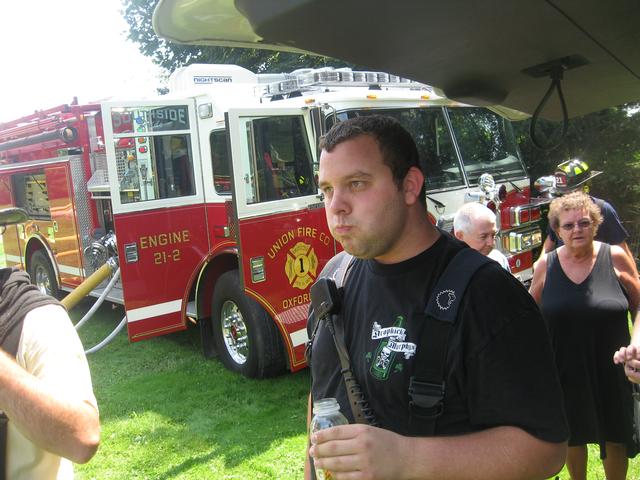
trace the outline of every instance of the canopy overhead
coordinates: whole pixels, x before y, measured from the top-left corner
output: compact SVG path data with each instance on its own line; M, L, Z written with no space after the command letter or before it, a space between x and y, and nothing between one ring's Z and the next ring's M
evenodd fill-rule
M377 0L205 0L160 0L153 17L153 26L159 36L179 43L257 48L309 52L341 59L354 64L399 75L440 88L450 98L473 104L500 104L532 115L550 85L548 62L555 62L563 71L562 88L571 117L640 99L640 2L633 0L536 0L517 1L509 0L405 0L394 2ZM554 94L540 115L554 121L563 118L560 103Z

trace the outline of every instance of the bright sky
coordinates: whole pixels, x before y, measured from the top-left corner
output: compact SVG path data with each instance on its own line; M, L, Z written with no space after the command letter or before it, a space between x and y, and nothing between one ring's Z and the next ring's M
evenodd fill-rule
M128 26L121 13L120 0L66 0L59 2L48 0L0 0L0 122L11 120L44 109L71 102L75 95L81 104L113 97L137 98L156 94L155 88L163 85L159 75L160 69L138 51L137 45L127 40L125 33Z

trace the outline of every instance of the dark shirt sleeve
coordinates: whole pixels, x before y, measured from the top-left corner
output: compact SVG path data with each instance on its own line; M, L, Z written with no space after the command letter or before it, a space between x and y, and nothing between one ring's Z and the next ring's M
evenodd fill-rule
M611 204L603 200L600 206L603 218L603 222L600 226L597 234L596 239L612 245L618 245L627 239L629 235L625 228L623 226L616 211Z
M556 249L558 246L558 238L555 232L551 227L552 226L548 226L547 229L547 234L550 239L553 243Z
M472 283L467 294L463 320L472 327L466 329L467 354L465 364L470 420L474 428L488 428L507 425L521 428L539 439L551 442L560 442L568 439L568 429L564 410L562 394L547 328L536 304L521 284L506 272L486 268L477 273L483 277Z

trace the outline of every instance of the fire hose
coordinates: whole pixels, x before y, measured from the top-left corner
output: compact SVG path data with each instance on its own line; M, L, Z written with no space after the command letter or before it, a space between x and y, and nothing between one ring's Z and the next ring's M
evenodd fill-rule
M117 268L112 278L100 296L91 308L75 326L76 330L80 329L88 319L92 317L95 312L101 305L108 294L116 283L120 276L120 268ZM110 266L109 273L112 271Z
M83 282L61 301L64 307L68 310L70 310L77 305L77 303L85 297L112 273L114 269L117 265L113 259L109 259L106 263L88 277Z
M91 308L75 326L76 331L83 326L93 315L101 305L118 280L120 275L120 269L115 258L112 257L103 265L91 275L66 297L60 302L69 310L78 304L78 302L89 294L95 288L113 273L112 277L104 290ZM127 318L125 316L112 332L104 339L92 348L86 350L85 354L93 353L99 350L112 341L115 336L125 327Z
M119 332L123 329L127 322L126 314L121 321L111 333L102 341L93 347L85 351L85 354L90 354L95 352L99 350L112 341Z

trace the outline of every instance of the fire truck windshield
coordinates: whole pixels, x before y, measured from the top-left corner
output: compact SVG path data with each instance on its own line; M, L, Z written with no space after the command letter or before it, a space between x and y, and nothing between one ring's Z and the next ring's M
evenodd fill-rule
M451 120L452 128L458 144L469 184L477 184L480 176L484 173L489 173L497 180L505 180L526 177L526 172L518 151L511 123L493 112L482 108L447 108L448 113Z
M428 190L445 189L465 185L460 163L453 147L452 136L445 119L445 110L451 121L452 131L458 145L467 180L471 184L477 184L480 174L491 173L497 181L526 177L524 166L520 159L511 125L509 121L486 109L466 107L445 108L429 108L375 109L343 111L336 114L338 120L373 114L384 114L395 118L413 135L418 148L421 164L426 177L426 186ZM328 122L330 127L334 120L334 115L329 115Z
M343 120L363 115L382 114L390 116L396 119L412 134L417 146L421 165L426 177L425 181L427 190L433 190L458 187L464 185L464 180L460 164L457 159L442 108L402 108L400 109L383 109L352 110L337 113L337 120ZM330 124L333 120L333 114L327 118Z

